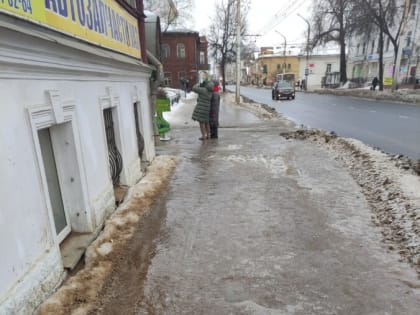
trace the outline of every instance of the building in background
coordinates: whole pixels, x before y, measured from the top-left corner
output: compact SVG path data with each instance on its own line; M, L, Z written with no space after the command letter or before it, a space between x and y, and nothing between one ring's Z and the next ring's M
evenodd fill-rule
M199 33L191 30L170 30L162 34L162 61L164 69L164 85L169 87L183 89L183 83L186 79L190 88L200 80L200 72L209 71L208 55L207 53L208 47L207 39L203 36L199 36Z
M255 60L248 61L248 79L251 84L260 85L272 85L276 78L277 74L288 73L294 74L295 82L300 84L303 80L307 79L307 89L314 89L324 87L336 87L340 84L337 81L337 74L339 71L339 55L335 48L327 47L321 47L314 50L309 55L303 54L299 47L295 47L286 51L277 50L273 47L262 47ZM308 73L305 74L306 68Z
M92 7L93 15L99 19L87 19L76 10L72 17L61 2L50 1L38 2L32 1L32 8L10 1L0 2L0 55L0 92L2 96L2 114L0 118L0 196L2 200L0 220L0 249L2 258L0 262L0 314L30 314L65 278L67 268L72 268L83 253L85 247L100 231L106 218L115 210L118 188L131 186L142 177L141 161L152 161L155 155L153 123L151 118L154 114L150 99L150 79L153 69L147 62L144 40L144 27L142 1L105 0L101 2L109 15L96 13L97 6ZM75 240L80 243L73 249Z
M311 90L323 87L335 88L339 86L340 82L340 68L340 54L331 53L319 54L316 52L309 55L308 59L306 59L306 56L299 56L299 73L297 77L299 81L306 79L307 89ZM305 76L305 69L308 69L308 74L309 75Z
M362 86L370 83L374 77L379 76L379 32L371 33L352 37L349 43L347 72L348 70L348 78L357 86ZM402 52L400 56L400 65L397 75L397 83L402 86L414 84L420 77L419 65L420 59L420 0L412 0L410 3L410 10L404 34L399 40ZM392 86L395 57L394 48L389 38L385 35L384 40L384 47L383 58L384 72L383 74L385 86ZM398 0L403 4L403 0Z
M274 47L262 47L260 53L256 59L255 63L257 71L254 75L255 76L254 81L257 81L257 84L271 85L275 82L277 74L284 73L291 73L295 74L295 78L298 78L300 72L299 65L300 67L299 59L300 57L296 51L288 50L285 55L283 52L274 52Z

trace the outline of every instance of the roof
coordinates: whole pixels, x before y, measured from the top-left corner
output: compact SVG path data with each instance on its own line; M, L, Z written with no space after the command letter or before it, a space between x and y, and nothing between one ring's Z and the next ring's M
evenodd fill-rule
M187 29L174 29L172 30L168 30L163 33L163 34L167 35L166 34L170 35L171 34L189 34L193 33L198 35L199 33L198 31Z

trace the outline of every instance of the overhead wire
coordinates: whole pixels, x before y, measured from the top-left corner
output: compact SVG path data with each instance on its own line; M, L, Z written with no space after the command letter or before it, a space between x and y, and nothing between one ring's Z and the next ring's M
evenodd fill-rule
M280 24L288 17L293 13L297 11L301 5L306 1L304 0L300 0L289 3L281 8L276 13L259 31L260 36L263 36Z

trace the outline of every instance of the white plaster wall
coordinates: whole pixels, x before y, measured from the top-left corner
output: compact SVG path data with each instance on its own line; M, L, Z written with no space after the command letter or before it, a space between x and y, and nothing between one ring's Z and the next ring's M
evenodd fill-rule
M154 130L152 118L154 115L154 110L150 101L149 94L150 96L150 85L146 82L141 82L139 85L138 94L139 100L141 104L141 116L140 118L142 122L141 127L141 132L144 138L145 146L144 152L144 156L145 160L150 162L154 159L155 155L154 134Z
M52 234L48 219L48 215L42 191L30 128L23 105L27 99L27 92L20 88L25 82L0 79L0 95L2 95L0 122L1 129L0 134L0 172L1 176L0 189L0 197L2 201L0 216L0 249L1 253L0 268L0 302L6 290L12 286L15 281L31 267L31 263L37 259L53 245Z
M0 196L2 203L0 214L0 250L2 254L0 261L0 314L28 314L32 306L36 306L61 280L63 273L59 249L45 198L28 111L28 107L50 104L46 92L53 89L60 93L62 101L71 100L75 105L75 135L79 144L80 166L84 191L86 211L92 223L92 230L99 228L108 214L114 210L114 200L112 183L109 175L108 158L100 99L112 89L119 98L117 106L120 131L120 142L124 163L125 179L131 186L141 175L137 146L131 95L134 86L140 86L139 98L146 109L151 107L147 95L150 70L144 66L124 62L124 58L108 58L81 51L49 40L33 37L0 27L0 92L2 96L0 122ZM144 133L146 150L154 153L153 137ZM150 130L150 112L142 116L142 129Z
M331 64L331 72L339 71L339 55L320 55L318 56L309 56L308 64L312 64L316 65L312 68L309 68L310 72L308 76L308 89L313 89L321 87L321 80L325 73L327 64ZM299 80L305 79L306 57L301 57L299 61Z

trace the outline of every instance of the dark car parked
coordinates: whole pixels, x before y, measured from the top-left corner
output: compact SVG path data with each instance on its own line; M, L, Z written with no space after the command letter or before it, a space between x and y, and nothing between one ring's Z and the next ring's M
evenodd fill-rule
M278 81L273 84L272 91L272 99L274 100L278 100L283 97L284 98L291 99L289 98L295 99L295 87L288 82L286 81Z

